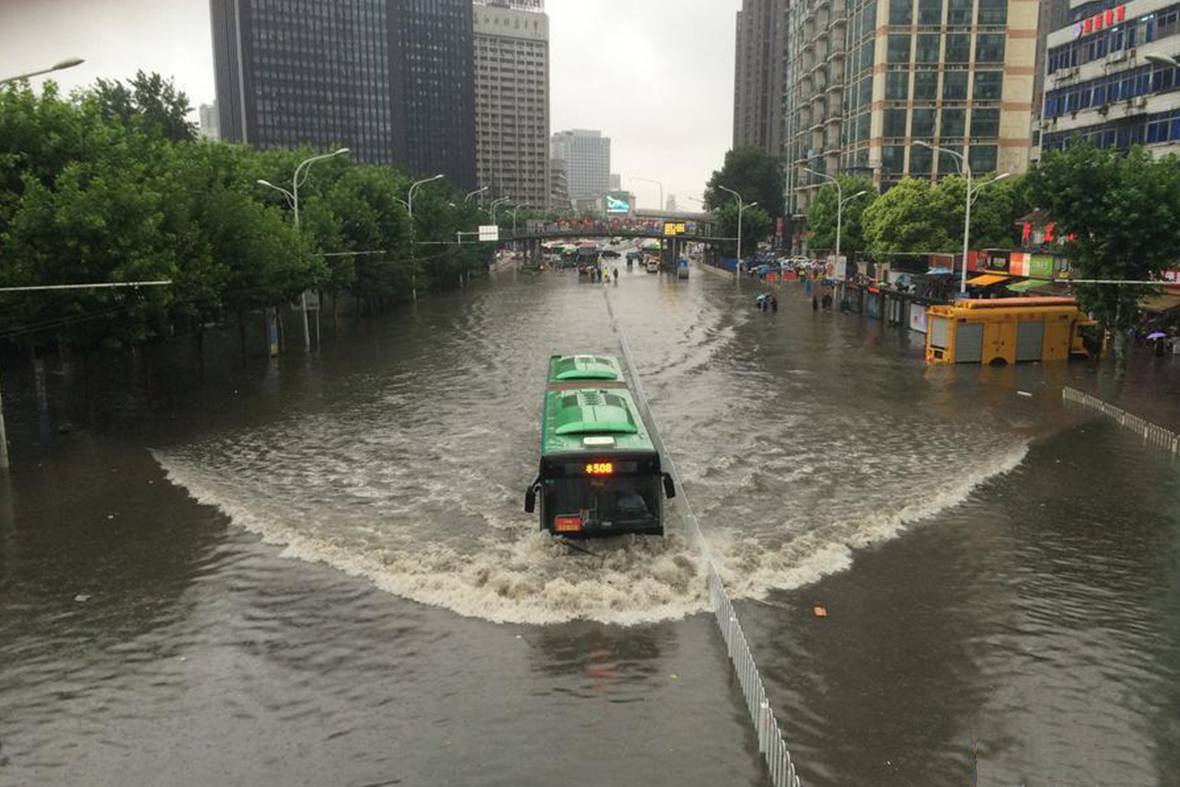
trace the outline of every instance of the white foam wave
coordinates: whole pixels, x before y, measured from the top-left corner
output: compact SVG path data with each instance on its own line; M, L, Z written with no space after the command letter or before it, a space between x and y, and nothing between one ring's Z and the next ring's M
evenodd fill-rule
M198 502L216 507L242 527L283 548L282 556L330 565L346 573L371 580L377 587L405 598L498 623L551 624L580 619L627 625L681 618L705 610L707 602L701 557L684 539L674 534L665 539L623 538L586 544L600 559L572 553L522 520L489 522L488 534L454 544L440 537L424 538L425 529L408 522L354 520L344 512L317 511L310 522L309 514L181 459L158 451L154 455L171 482L183 488ZM787 590L805 586L851 566L854 549L897 536L905 528L965 501L979 485L1020 465L1028 450L1022 444L979 465L955 483L922 493L907 489L907 502L897 510L828 524L777 539L733 529L714 531L706 524L706 534L722 575L735 597L761 599L774 590Z
M706 529L711 551L720 564L719 570L734 597L764 599L771 590L789 590L815 583L824 577L847 569L852 565L854 550L896 537L906 529L966 501L979 486L1018 467L1027 455L1029 444L1024 443L986 459L948 485L904 490L906 502L896 510L882 510L851 520L841 519L787 538L778 547L768 547L766 534L750 535L734 529L712 534Z
M423 528L384 526L347 521L342 514L337 528L322 521L309 523L307 514L203 471L187 461L161 452L153 453L171 482L187 491L198 502L218 508L236 524L261 536L265 542L282 546L282 556L326 564L352 575L366 578L384 590L418 602L447 608L462 615L503 623L551 624L580 619L628 625L680 618L706 609L704 575L699 556L677 535L664 539L624 538L584 543L598 558L574 553L522 521L508 533L498 531L466 543L469 549L461 549L436 538L422 539Z

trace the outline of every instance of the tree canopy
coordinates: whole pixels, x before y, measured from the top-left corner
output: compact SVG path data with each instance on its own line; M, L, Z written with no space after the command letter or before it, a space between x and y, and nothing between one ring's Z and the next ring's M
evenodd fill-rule
M80 347L137 343L233 314L288 303L309 287L358 297L373 308L408 297L412 288L453 286L461 273L484 266L489 246L455 244L456 232L487 222L446 180L430 184L416 192L414 230L402 200L412 176L396 168L359 164L343 156L317 162L300 188L301 222L297 228L285 196L258 184L259 179L289 188L297 164L316 152L309 149L257 151L248 147L196 140L187 97L160 75L140 73L127 83L101 80L94 87L63 98L51 80L37 94L22 82L0 87L0 284L11 286L172 279L171 287L131 290L76 290L3 297L0 338L67 342Z
M966 202L966 179L953 174L932 185L925 179L905 178L865 209L862 218L865 248L870 254L939 252L961 254ZM1027 187L1022 178L1008 178L989 184L992 175L974 177L973 185L977 190L972 209L970 249L1009 248L1013 245L1016 220L1030 209Z
M705 208L712 212L734 201L733 196L720 187L724 186L738 192L746 204L755 203L771 217L783 216L784 210L784 192L785 180L780 161L756 147L743 147L730 150L726 154L722 168L712 174L704 194Z
M1029 174L1031 196L1038 206L1051 216L1060 234L1066 237L1075 278L1138 281L1155 279L1180 256L1180 171L1180 160L1173 155L1156 158L1139 146L1123 156L1111 149L1098 149L1085 143L1048 153ZM1104 327L1120 330L1130 327L1137 313L1137 300L1152 287L1084 285L1074 285L1083 306L1092 312Z
M865 210L876 199L877 193L871 179L863 177L837 176L846 202L843 211L840 232L840 246L842 255L865 250L865 245L862 224L862 216ZM834 250L836 246L837 224L838 190L830 183L820 189L808 211L808 226L811 232L810 246L817 249ZM850 200L855 195L862 191L867 192L862 196Z

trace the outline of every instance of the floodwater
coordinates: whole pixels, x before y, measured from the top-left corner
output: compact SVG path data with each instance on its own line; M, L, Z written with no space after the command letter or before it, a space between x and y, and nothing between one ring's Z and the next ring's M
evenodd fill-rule
M805 785L1157 785L1180 779L1180 483L1172 461L1111 424L1061 406L1060 387L1094 375L1088 367L926 368L916 338L850 314L815 313L794 284L784 289L777 314L754 311L752 286L697 269L689 282L637 272L610 286L579 283L575 275L505 273L379 321L354 324L312 356L212 365L200 381L181 363L154 367L153 406L139 393L104 398L89 422L67 400L39 420L29 381L5 379L17 467L0 500L0 783L674 785L765 784L749 722L707 607L700 554L675 526L669 539L593 543L594 559L552 544L521 509L524 488L535 474L539 402L548 354L557 351L617 352L605 298L626 330L659 426L739 611ZM58 436L53 424L69 416L87 425Z

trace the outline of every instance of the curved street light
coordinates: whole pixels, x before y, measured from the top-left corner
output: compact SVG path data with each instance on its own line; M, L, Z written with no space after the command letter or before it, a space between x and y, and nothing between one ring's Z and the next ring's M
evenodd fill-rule
M967 190L965 202L965 212L962 255L962 265L960 287L960 294L966 294L971 207L975 196L980 189L1006 178L1011 173L1003 173L973 188L971 169L965 156L961 153L934 145L921 140L914 140L914 144L927 148L937 153L946 153L958 160L960 164L960 171L965 175L967 182Z
M62 60L47 68L14 76L8 78L0 79L0 86L11 82L28 79L37 76L70 68L77 66L85 62L82 58L73 57Z
M489 209L492 221L492 224L497 224L496 215L496 208L500 205L505 204L512 201L510 197L500 197L492 202Z
M302 161L296 168L292 178L292 187L290 191L262 179L256 180L258 184L274 189L284 195L293 211L294 226L298 232L300 225L299 202L299 186L306 181L310 168L313 163L349 153L349 148L343 147L330 153L310 157ZM307 299L307 294L305 290L301 295L301 305L305 348L310 349L310 336Z
M441 179L445 176L439 173L434 176L417 181L411 184L408 194L407 209L411 221L413 217L413 203L414 193L417 188L425 184Z
M737 262L735 266L735 279L740 278L740 272L742 265L742 216L745 209L751 208L757 206L757 201L745 205L742 197L738 192L718 183L719 188L734 196L738 206L737 248Z
M468 193L464 198L464 204L466 205L472 197L482 193L486 191L491 187L485 185L484 187L474 190Z
M803 166L802 170L825 179L833 183L837 190L838 207L837 216L837 226L835 250L836 263L838 264L841 253L842 227L842 211L845 204L865 194L870 193L866 190L862 190L846 198L842 197L842 189L841 185L836 177Z
M523 202L516 205L512 208L513 224L513 236L515 236L517 231L517 212L520 208L525 207L531 207L527 202Z
M664 186L662 182L654 179L636 176L628 176L631 180L649 183L657 185L659 187L660 199L660 203L658 207L659 211L665 211L664 196Z

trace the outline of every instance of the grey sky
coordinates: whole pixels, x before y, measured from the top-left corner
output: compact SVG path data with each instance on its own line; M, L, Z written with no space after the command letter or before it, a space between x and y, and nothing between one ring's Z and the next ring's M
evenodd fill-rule
M663 180L665 194L676 193L682 208L694 208L685 195L700 195L705 181L731 144L735 0L547 0L547 11L551 17L552 89L551 129L598 128L612 138L612 170L624 175L623 187L636 193L640 207L656 207L658 187L629 179L629 175ZM66 90L92 83L98 77L127 78L139 68L173 76L195 106L214 100L208 0L0 0L0 78L41 67L71 55L86 58L86 64L54 76Z

